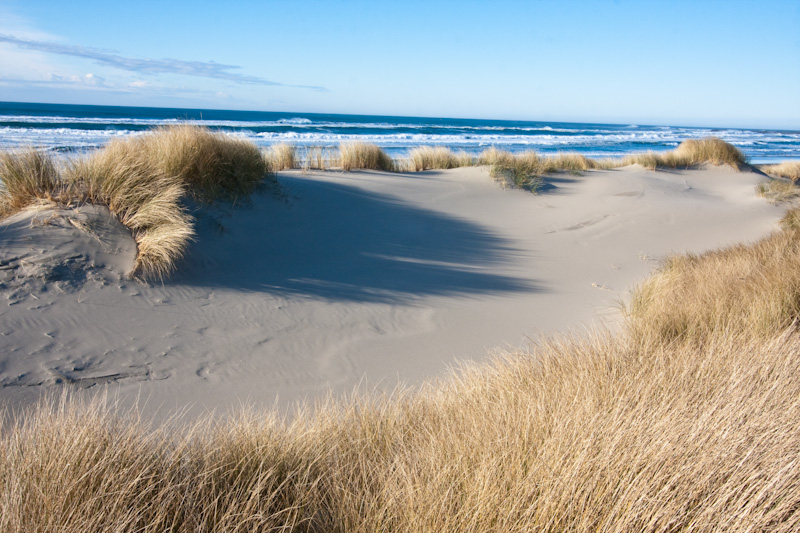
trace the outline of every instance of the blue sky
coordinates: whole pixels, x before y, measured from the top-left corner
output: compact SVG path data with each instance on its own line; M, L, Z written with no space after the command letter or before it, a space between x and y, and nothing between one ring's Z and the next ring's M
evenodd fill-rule
M800 129L800 1L565 0L559 1L337 1L139 1L135 2L0 0L0 100L41 102L479 118Z

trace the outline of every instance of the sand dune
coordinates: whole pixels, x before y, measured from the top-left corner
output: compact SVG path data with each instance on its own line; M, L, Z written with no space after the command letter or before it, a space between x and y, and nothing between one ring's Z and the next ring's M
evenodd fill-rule
M614 170L551 176L539 195L499 187L482 167L408 174L369 172L281 172L282 196L266 192L255 196L247 207L197 208L198 236L179 272L166 283L146 285L125 278L135 255L134 239L104 209L85 206L71 211L39 206L0 223L0 401L16 407L67 387L93 391L107 388L125 404L137 403L147 416L162 417L178 409L197 415L211 409L220 413L247 403L287 407L299 400L350 392L355 386L392 388L400 382L413 384L441 374L460 360L481 360L496 348L521 347L541 333L615 326L627 292L671 252L696 252L759 238L774 229L783 210L755 196L759 174L717 167L685 171L648 171L636 166Z

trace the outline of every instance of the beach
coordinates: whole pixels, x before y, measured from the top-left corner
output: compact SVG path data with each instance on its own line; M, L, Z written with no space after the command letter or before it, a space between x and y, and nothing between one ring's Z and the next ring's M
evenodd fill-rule
M690 170L647 170L637 165L610 170L548 175L538 195L500 186L483 166L400 174L374 171L283 171L278 174L279 189L262 191L241 205L195 206L197 234L172 278L148 283L127 279L137 250L130 233L102 208L37 206L0 222L3 303L0 309L2 345L0 402L15 410L66 390L107 394L126 406L138 406L146 418L165 419L179 412L191 418L211 412L225 415L245 405L291 413L298 402L315 403L330 394L343 397L357 389L387 391L440 378L465 361L483 361L499 351L523 350L549 335L618 329L630 291L672 253L695 253L759 239L775 229L784 209L756 196L755 187L765 176L712 165Z

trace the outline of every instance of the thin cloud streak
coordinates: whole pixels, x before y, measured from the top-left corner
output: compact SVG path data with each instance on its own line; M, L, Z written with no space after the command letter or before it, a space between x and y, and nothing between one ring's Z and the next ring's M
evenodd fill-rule
M188 61L173 59L141 59L126 57L95 49L78 46L64 45L56 43L22 39L6 34L0 34L0 42L10 43L22 48L49 53L90 59L100 64L127 71L149 74L155 74L166 73L225 80L237 83L309 89L317 91L328 92L326 88L319 86L294 85L281 83L254 76L245 75L229 71L242 68L235 65L227 65L214 62Z

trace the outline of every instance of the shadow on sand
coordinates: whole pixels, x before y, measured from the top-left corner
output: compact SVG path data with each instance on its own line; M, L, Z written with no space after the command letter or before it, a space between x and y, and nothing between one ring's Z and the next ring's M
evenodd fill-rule
M461 296L541 290L532 280L494 273L523 251L514 248L509 241L474 223L410 205L395 198L336 183L295 178L287 181L288 200L265 194L257 195L250 206L231 210L227 213L217 210L198 211L198 237L173 282L203 286L265 292L290 297L308 297L336 301L399 303L430 295Z

